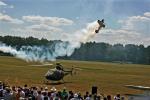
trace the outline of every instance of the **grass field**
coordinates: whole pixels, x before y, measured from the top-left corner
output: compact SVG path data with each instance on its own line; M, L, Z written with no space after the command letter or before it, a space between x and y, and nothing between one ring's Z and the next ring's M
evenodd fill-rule
M71 68L72 65L76 67L80 67L84 70L78 70L76 75L72 76L68 76L64 78L64 79L66 83L64 84L55 85L55 86L58 90L63 88L64 86L68 89L70 90L84 92L88 90L91 91L91 87L94 85L98 86L99 92L107 94L114 94L119 93L123 94L132 93L138 93L141 91L138 91L126 88L124 85L128 85L130 84L135 85L139 85L150 86L150 65L146 65L128 64L107 63L101 62L93 62L81 61L77 61L59 60L64 66L66 68ZM22 85L27 84L31 86L42 86L42 87L46 86L50 88L53 86L51 85L47 85L43 83L44 79L44 75L50 67L51 66L31 66L29 65L36 64L38 63L28 63L24 61L11 57L0 57L0 80L3 81L7 82L11 85L24 86ZM54 63L56 62L52 62L50 63Z

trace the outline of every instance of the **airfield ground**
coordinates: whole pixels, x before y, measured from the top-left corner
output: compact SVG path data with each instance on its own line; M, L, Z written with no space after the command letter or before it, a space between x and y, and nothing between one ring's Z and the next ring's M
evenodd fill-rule
M71 66L79 67L83 70L78 70L76 71L76 75L70 76L65 77L64 79L66 83L64 84L54 85L57 89L63 89L63 87L65 87L69 90L84 92L87 91L91 91L91 87L94 85L98 86L98 88L101 93L108 94L113 94L113 95L117 93L125 94L132 93L138 93L142 91L133 90L125 87L123 86L126 85L137 85L150 86L150 65L146 65L128 64L110 63L98 62L78 61L59 60L64 66L66 68L71 68ZM30 86L42 86L42 87L46 86L50 88L53 86L52 84L47 85L43 83L44 79L44 75L47 71L49 68L53 68L55 66L29 66L32 65L38 64L40 63L35 63L27 62L11 57L0 57L0 80L8 83L11 85L24 86L22 85L27 84ZM54 62L49 62L52 63L56 63Z

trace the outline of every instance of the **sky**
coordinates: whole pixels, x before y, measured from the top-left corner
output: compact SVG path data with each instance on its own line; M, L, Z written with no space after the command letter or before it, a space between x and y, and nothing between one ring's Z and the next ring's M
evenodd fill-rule
M89 23L100 19L100 20L104 18L106 26L107 27L103 29L89 41L104 42L114 44L120 43L123 44L138 44L138 45L142 44L146 46L150 45L150 0L0 0L0 35L3 36L7 35L16 36L27 37L32 36L36 38L45 38L49 40L53 40L57 39L65 40L68 35L70 36L81 30L86 27L87 23Z

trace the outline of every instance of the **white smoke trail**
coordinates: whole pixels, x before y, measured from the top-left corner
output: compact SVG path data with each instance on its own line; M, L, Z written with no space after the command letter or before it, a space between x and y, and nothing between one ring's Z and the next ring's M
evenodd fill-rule
M95 22L89 23L86 28L76 32L75 33L74 35L70 36L68 42L61 42L59 41L51 45L43 46L22 46L18 51L17 49L10 46L5 45L4 43L0 43L0 51L2 51L6 53L9 53L18 58L28 61L38 61L42 62L46 60L56 60L57 57L64 56L69 56L73 53L75 49L80 47L81 45L81 43L85 43L95 35L95 30L98 29L99 25L96 20Z
M77 32L76 33L77 39L76 37L78 43L79 42L85 43L90 39L96 34L95 31L96 30L98 29L99 25L97 22L98 21L95 21L86 25L88 26L86 28L81 30Z
M14 48L10 47L12 46L7 46L3 43L0 43L0 51L3 51L5 53L9 53L17 57L18 58L26 59L26 54L22 51L18 51Z

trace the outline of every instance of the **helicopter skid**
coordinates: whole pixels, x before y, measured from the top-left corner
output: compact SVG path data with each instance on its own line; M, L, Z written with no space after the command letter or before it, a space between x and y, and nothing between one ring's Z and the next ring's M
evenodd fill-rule
M44 81L44 84L49 85L58 85L66 83L63 81L64 82L60 81L46 81L48 80Z

